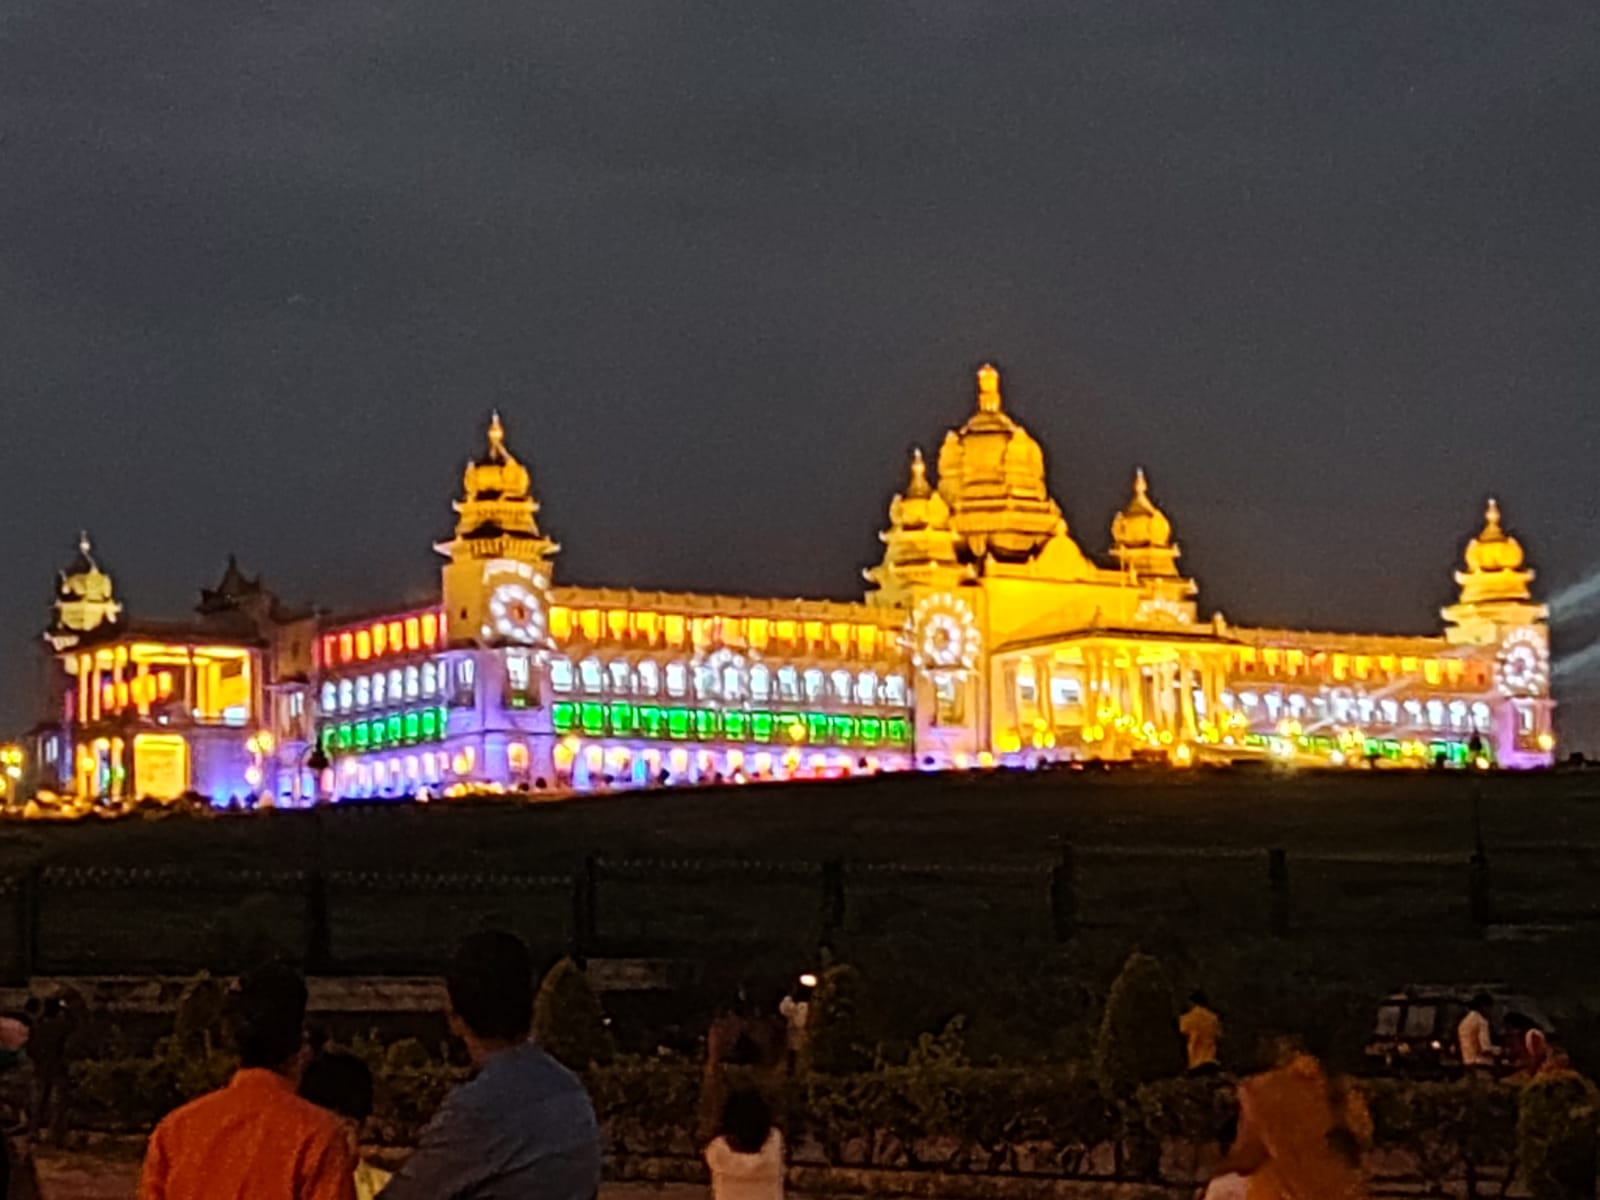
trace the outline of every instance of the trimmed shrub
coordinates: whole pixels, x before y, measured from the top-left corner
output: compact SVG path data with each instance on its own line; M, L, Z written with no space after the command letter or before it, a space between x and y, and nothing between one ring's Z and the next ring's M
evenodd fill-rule
M1594 1200L1597 1165L1595 1088L1575 1074L1535 1080L1522 1089L1518 1110L1517 1131L1518 1157L1523 1179L1533 1200Z
M1171 987L1157 959L1137 951L1128 958L1109 993L1095 1050L1095 1071L1107 1095L1117 1101L1130 1100L1141 1086L1181 1074L1184 1066L1183 1046L1176 1025Z
M570 1069L581 1072L593 1066L609 1064L615 1056L615 1045L598 998L580 967L571 958L564 958L553 966L542 982L535 1001L534 1030L537 1041L546 1051Z

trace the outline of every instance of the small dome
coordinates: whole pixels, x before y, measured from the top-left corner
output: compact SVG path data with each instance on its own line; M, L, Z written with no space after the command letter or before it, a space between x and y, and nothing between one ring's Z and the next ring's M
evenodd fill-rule
M488 450L483 458L468 464L463 477L464 494L470 499L519 499L529 497L531 484L529 472L506 448L504 442L504 429L497 411L492 417L488 433Z
M1170 521L1150 498L1146 476L1142 469L1138 469L1135 476L1133 496L1127 506L1113 518L1111 530L1116 546L1132 549L1163 548L1171 546L1172 530Z
M69 567L60 573L58 581L58 596L64 600L108 601L113 597L113 586L111 578L100 568L93 556L89 536L85 531L80 536L77 556Z
M1455 573L1460 589L1460 602L1464 605L1494 602L1524 602L1531 598L1530 586L1535 573L1525 567L1525 554L1520 542L1503 529L1500 509L1496 501L1491 498L1486 505L1484 528L1468 545L1464 554L1465 570Z
M1465 553L1465 560L1468 570L1474 572L1515 571L1521 569L1525 560L1525 553L1519 541L1504 531L1501 522L1501 514L1497 501L1492 498L1487 503L1484 529L1469 544Z
M942 497L935 491L927 477L926 465L921 450L913 449L909 481L905 491L892 500L889 514L892 527L897 530L943 529L948 527L949 509Z

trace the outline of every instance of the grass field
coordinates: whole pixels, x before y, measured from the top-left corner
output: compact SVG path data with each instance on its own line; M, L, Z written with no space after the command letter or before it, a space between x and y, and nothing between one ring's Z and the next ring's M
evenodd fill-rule
M45 889L39 916L40 961L84 969L213 962L252 938L294 948L304 945L304 900L292 889L227 884L239 870L297 870L319 860L330 873L331 950L346 970L436 965L458 934L489 921L517 926L549 957L561 952L571 929L571 876L591 853L610 861L757 860L794 869L713 871L646 865L602 874L598 909L602 943L624 953L667 953L777 980L812 961L822 918L821 863L846 861L844 924L834 931L838 952L863 968L885 1036L905 1037L965 1012L975 1044L1003 1052L1081 1045L1111 974L1135 945L1160 954L1178 985L1206 984L1245 1028L1335 1020L1307 1010L1359 1011L1374 992L1409 981L1507 980L1576 1015L1600 992L1600 966L1592 952L1600 908L1600 776L1116 772L923 777L632 794L521 807L437 805L57 826L34 823L0 832L0 869L183 866L217 877L215 886ZM1065 944L1053 938L1046 878L1062 840L1073 846L1079 933ZM1492 867L1496 927L1487 936L1468 918L1467 861L1473 850L1475 805ZM1268 848L1288 852L1292 936L1269 935ZM354 872L462 872L480 882L455 888L363 881ZM549 880L500 888L492 876L510 871Z

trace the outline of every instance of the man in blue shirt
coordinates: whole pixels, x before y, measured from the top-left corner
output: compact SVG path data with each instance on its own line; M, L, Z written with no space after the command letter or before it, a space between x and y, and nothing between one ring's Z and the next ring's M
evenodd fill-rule
M592 1104L580 1081L530 1040L534 994L534 966L527 947L515 934L485 931L468 937L456 950L447 973L450 1028L464 1042L474 1068L473 1078L452 1092L422 1134L418 1148L380 1195L383 1200L596 1200L602 1166L599 1134Z

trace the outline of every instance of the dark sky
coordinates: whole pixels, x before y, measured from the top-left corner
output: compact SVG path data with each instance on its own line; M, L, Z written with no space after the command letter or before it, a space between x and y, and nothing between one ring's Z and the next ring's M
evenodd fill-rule
M0 30L0 722L30 717L33 643L79 526L88 526L131 607L150 616L183 611L234 550L289 598L345 606L402 601L436 584L430 540L447 530L460 469L496 405L533 470L564 580L850 595L914 442L930 447L971 409L971 368L991 356L1004 366L1007 405L1045 444L1055 492L1086 549L1100 552L1134 464L1146 465L1210 605L1241 621L1402 631L1434 630L1462 542L1495 492L1552 594L1600 564L1596 471L1600 455L1600 6L1459 0L1318 4L1039 0L440 3L436 0L8 0ZM1567 732L1600 750L1600 709L1571 705ZM1581 622L1556 629L1560 653L1587 643Z

